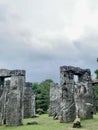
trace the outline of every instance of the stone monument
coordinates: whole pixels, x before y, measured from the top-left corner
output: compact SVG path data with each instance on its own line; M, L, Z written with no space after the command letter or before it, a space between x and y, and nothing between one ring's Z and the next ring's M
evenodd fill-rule
M25 78L25 71L23 70L14 70L0 69L0 123L4 123L9 126L17 126L22 124L23 114L23 98L24 94ZM10 77L10 82L7 82L5 85L5 78L7 78ZM4 88L7 87L9 88Z
M60 69L60 85L62 89L62 94L61 111L61 117L60 121L62 122L66 122L73 121L75 118L78 113L78 115L79 117L84 119L91 118L94 112L95 107L94 92L92 84L91 73L89 69L82 69L78 67L68 66L61 66ZM74 78L75 75L79 76L78 77L78 81L76 84Z
M24 118L30 118L35 116L35 96L32 90L32 83L28 82L25 83L24 92Z
M61 87L56 83L51 83L50 88L50 101L49 112L49 116L59 115L60 113L60 109L61 95Z

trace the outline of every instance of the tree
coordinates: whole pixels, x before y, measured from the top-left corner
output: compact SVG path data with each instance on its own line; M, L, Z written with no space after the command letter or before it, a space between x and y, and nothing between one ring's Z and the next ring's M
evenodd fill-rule
M96 71L95 69L96 79L98 79L98 68Z
M39 84L37 82L33 82L35 83L32 83L32 87L33 91L35 94L36 95L38 91Z
M46 79L48 80L42 81L42 82L38 84L39 83L34 83L32 84L32 88L34 92L36 95L36 109L41 108L45 111L47 111L47 110L49 106L49 100L50 96L49 98L50 87L50 83L54 81L50 79Z

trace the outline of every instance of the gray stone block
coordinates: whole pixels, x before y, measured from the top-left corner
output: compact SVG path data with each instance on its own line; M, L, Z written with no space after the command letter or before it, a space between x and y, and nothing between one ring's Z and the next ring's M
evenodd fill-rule
M25 83L24 92L24 118L30 118L35 116L35 96L32 89L32 83L28 82Z

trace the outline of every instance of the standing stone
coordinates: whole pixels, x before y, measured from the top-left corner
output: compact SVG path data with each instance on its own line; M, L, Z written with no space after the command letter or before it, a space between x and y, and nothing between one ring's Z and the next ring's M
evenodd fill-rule
M53 116L61 114L60 113L60 109L61 95L61 87L56 83L51 83L50 88L50 101L49 112L49 116Z
M6 125L11 126L17 126L22 124L23 114L23 100L24 94L25 78L25 71L23 70L12 70L14 71L10 71L11 78L10 85L10 89L8 95L8 99L6 105L7 106L6 111Z
M86 70L81 69L81 73L79 75L79 80L78 84L77 84L75 89L78 89L78 93L75 93L75 97L76 103L78 107L78 113L80 118L85 119L93 118L93 114L96 112L95 103L95 99L93 86L92 84L91 73L89 69L84 69Z
M4 90L4 115L3 124L6 124L6 114L7 104L6 104L8 100L8 94L10 90L10 80L6 80L8 81L5 81Z
M86 119L93 118L93 106L92 102L93 104L92 100L92 96L89 91L89 89L87 85L87 83L79 82L81 83L77 83L75 86L75 91L74 95L76 107L76 115L80 117L82 119Z
M25 83L24 96L24 118L30 118L35 116L35 96L32 90L32 83L28 82Z
M74 77L72 72L68 70L70 69L69 68L65 66L61 66L63 67L60 67L60 77L61 81L60 83L62 90L62 95L61 110L61 117L60 122L69 122L74 120L75 118L75 114L76 116L75 111L76 113L74 98Z
M94 98L95 109L94 114L96 114L96 109L98 106L98 101L94 93ZM94 88L94 92L95 92L95 86L98 85L98 79L94 79L92 82L93 88Z
M4 87L4 80L5 78L10 76L9 72L11 72L9 70L5 69L0 69L0 125L3 124L4 118L5 113L4 115L5 109L4 111L5 107L5 93L4 90L5 92Z
M35 117L36 116L35 107L35 97L36 97L34 93L32 93L31 102L31 117Z
M4 124L3 123L4 109L4 91L3 93L4 87L4 78L2 77L0 77L0 125Z
M60 83L62 90L62 94L61 111L61 122L67 122L72 121L74 120L76 115L78 116L79 114L80 118L84 118L83 119L91 118L95 110L95 109L94 92L92 84L91 73L89 69L82 69L78 67L68 66L62 66L60 67L60 71L61 83ZM75 83L74 79L74 75L77 75L78 77L78 83ZM76 84L78 85L75 85Z

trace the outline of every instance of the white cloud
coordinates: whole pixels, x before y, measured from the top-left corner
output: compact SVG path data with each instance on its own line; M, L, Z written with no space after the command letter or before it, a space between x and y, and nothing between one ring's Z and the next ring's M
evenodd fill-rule
M30 1L24 0L0 0L0 12L1 10L0 19L0 50L1 54L0 58L2 63L0 63L1 67L17 68L24 68L29 72L31 76L27 76L31 79L34 78L34 80L40 80L46 77L51 77L56 79L59 70L59 66L64 64L69 65L73 65L83 67L88 67L94 68L95 65L94 60L96 62L98 44L97 46L98 38L97 39L98 30L98 11L97 4L98 4L97 0L94 3L93 0L35 0L28 0ZM32 76L34 72L35 77ZM46 76L41 76L44 74Z

